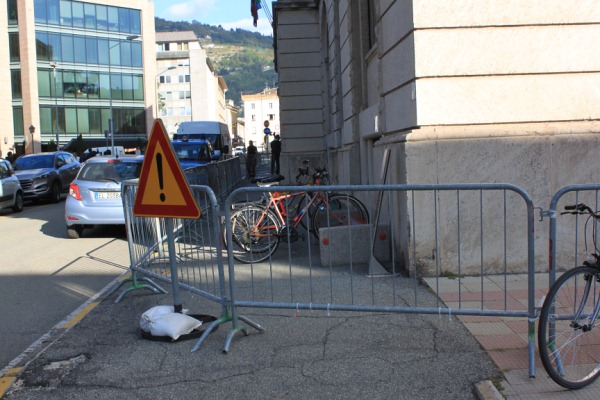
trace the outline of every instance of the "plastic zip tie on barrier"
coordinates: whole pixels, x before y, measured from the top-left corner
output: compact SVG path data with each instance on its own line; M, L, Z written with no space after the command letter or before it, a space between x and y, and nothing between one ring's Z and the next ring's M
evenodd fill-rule
M450 322L452 320L451 315L451 309L449 306L448 310L448 314Z
M330 316L330 305L328 302L327 307L327 316Z
M299 315L299 302L298 304L297 302L296 307L295 317L298 317Z

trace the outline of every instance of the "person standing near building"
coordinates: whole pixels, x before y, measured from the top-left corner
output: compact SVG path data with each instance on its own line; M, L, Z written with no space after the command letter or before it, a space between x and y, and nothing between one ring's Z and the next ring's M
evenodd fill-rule
M276 134L273 141L270 143L271 149L271 174L280 174L280 164L281 144L280 135Z
M253 141L249 141L249 145L246 152L246 161L247 175L250 177L254 177L256 173L257 152L257 148L254 146Z

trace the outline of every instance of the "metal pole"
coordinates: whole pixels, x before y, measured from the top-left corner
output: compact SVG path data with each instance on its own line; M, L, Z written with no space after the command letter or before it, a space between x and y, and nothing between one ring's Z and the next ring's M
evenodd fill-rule
M54 75L55 105L55 114L56 136L56 147L58 151L60 149L59 144L59 135L58 114L58 103L57 76L57 71L56 73L57 64L55 63L53 64L52 64Z
M114 45L109 47L109 55L108 59L109 63L109 87L110 111L109 130L111 138L111 156L114 156L114 135L113 124L114 126L113 116L112 81L111 71L112 67L111 52L113 47L117 46L120 42L118 42Z

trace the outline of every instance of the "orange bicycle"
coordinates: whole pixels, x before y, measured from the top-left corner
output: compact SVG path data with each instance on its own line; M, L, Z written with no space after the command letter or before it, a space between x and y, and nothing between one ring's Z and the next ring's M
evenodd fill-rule
M310 226L313 234L318 237L320 228L360 224L365 224L369 222L369 216L366 208L361 201L350 195L334 193L298 191L293 193L277 192L267 192L266 201L248 204L234 211L231 216L233 257L243 263L254 263L261 262L269 258L276 250L281 240L291 243L297 241L299 237L297 229L301 222L306 219L306 226ZM278 183L272 182L267 183L257 182L259 186L267 187Z

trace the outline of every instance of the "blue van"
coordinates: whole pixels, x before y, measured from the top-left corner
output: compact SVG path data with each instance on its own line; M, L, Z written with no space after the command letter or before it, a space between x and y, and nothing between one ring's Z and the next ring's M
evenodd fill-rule
M173 136L173 141L178 140L196 140L200 139L210 141L215 154L219 158L223 158L222 156L229 153L231 148L231 137L228 126L222 122L212 121L188 121L179 123L177 132Z

